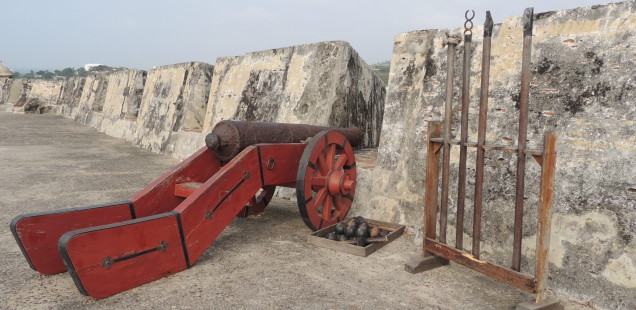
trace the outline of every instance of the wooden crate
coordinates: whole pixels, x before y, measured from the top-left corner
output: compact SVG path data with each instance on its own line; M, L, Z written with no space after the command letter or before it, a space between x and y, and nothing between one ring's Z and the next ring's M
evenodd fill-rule
M383 229L392 231L387 236L388 242L371 243L365 247L358 246L327 239L324 237L329 233L335 231L335 225L330 226L312 233L309 237L308 242L314 245L331 249L359 256L365 257L369 255L401 236L406 226L379 221L367 219L368 224L371 226L382 226Z

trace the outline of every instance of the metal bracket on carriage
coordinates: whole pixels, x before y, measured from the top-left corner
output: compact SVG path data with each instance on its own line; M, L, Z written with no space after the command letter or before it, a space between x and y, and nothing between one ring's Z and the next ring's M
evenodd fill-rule
M115 259L113 259L109 256L105 256L103 263L100 265L106 269L110 269L111 265L115 263L123 261L134 258L138 256L150 253L155 251L166 252L166 247L167 249L168 245L165 241L161 240L160 245L154 248L136 253L131 254L122 256Z

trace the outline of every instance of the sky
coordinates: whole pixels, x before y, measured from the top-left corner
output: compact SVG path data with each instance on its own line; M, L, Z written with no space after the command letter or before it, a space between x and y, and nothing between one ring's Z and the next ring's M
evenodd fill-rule
M226 1L200 0L101 0L97 1L75 0L50 1L17 0L7 1L0 6L0 19L4 25L0 28L0 60L13 71L62 69L68 67L78 68L88 63L148 70L155 66L192 61L198 61L214 64L217 57L242 55L249 52L316 42L338 40L348 41L367 63L372 64L391 59L394 36L399 33L416 30L463 27L465 10L473 9L476 13L474 24L483 24L486 10L490 10L495 23L502 23L507 16L520 15L526 7L534 7L535 13L580 7L619 1L603 0L538 0L534 1L490 0L386 0L382 1L370 0L230 0Z

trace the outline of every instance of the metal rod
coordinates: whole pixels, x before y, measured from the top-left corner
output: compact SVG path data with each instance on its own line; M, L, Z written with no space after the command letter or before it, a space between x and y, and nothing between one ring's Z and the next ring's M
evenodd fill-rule
M473 225L472 255L479 260L480 254L481 225L483 194L484 165L485 161L484 147L486 135L489 85L490 58L491 52L491 42L493 22L490 11L487 11L484 27L483 49L482 62L480 100L478 128L477 154L476 163L474 206Z
M445 105L444 128L443 161L442 159L442 185L441 192L440 215L439 219L440 225L439 241L442 243L446 243L447 218L448 210L449 175L451 143L450 145L452 111L453 89L453 82L455 71L455 67L456 47L459 42L458 38L449 35L445 43L447 46L447 64L448 68L446 84L446 98Z
M556 163L556 142L557 138L555 132L549 132L544 138L542 161L541 168L540 197L538 215L539 215L536 244L536 256L535 277L536 285L535 289L536 293L536 303L541 303L545 301L546 284L548 276L548 257L550 238L552 207L554 187L553 187Z
M460 152L458 178L458 193L456 219L456 233L455 248L463 250L463 242L465 203L466 176L467 162L467 147L466 145L468 133L468 113L470 97L470 70L471 66L472 22L470 22L470 28L466 27L464 34L464 44L463 67L462 76L463 74L462 91L462 104L460 136ZM467 23L473 19L468 17L468 11L466 12ZM474 10L472 15L474 18Z
M441 131L441 122L433 121L428 123L427 144L427 153L425 193L425 199L424 203L425 215L424 222L425 236L424 240L427 238L436 239L436 224L438 195L439 173L439 144L435 143L430 140L433 138L440 137ZM424 244L423 245L424 256L429 255Z
M523 44L521 78L521 87L519 109L518 148L517 155L516 190L515 201L514 232L512 269L516 271L520 271L522 239L522 232L525 184L525 169L526 157L524 153L526 149L528 120L528 108L530 80L533 15L533 8L528 8L524 10L523 21L523 29L524 33Z

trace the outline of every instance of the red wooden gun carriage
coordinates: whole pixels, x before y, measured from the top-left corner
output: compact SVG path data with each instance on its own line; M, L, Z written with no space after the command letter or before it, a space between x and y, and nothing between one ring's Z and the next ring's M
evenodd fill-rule
M132 197L129 201L18 216L9 225L30 267L42 274L56 274L68 270L81 293L97 298L104 298L191 267L210 245L236 216L246 216L262 212L272 197L277 186L296 188L298 206L304 222L313 230L321 229L344 219L352 203L356 185L356 167L353 147L359 145L364 135L362 130L354 127L345 129L305 125L231 121L221 121L206 138L206 146Z

